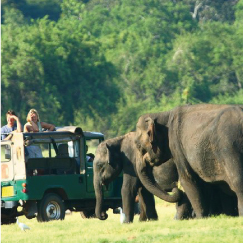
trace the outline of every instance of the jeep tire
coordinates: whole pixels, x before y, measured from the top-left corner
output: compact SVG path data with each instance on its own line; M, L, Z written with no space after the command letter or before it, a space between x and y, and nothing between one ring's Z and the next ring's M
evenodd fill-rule
M45 222L53 220L63 220L65 217L65 207L61 197L54 193L49 193L45 195L42 200L38 202L38 209L37 220L40 222Z

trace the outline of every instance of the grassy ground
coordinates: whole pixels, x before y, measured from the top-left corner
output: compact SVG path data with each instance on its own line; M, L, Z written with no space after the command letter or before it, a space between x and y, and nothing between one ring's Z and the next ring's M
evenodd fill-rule
M134 224L125 224L121 225L119 221L119 215L115 215L109 210L109 218L105 221L101 221L97 219L82 219L79 213L74 213L67 215L64 221L56 221L45 223L38 223L36 219L29 220L24 217L19 217L19 221L28 225L32 229L26 232L22 232L16 224L1 226L1 243L14 242L21 242L25 243L32 242L46 242L50 243L55 242L79 242L83 243L90 242L98 242L102 243L111 242L146 242L150 243L155 242L185 242L189 243L202 242L212 243L219 242L243 242L243 217L235 217L237 218L223 216L213 217L205 219L193 220L187 220L179 221L173 220L175 209L174 205L162 202L161 200L157 200L157 209L159 217L158 221L138 223L138 216L135 216Z

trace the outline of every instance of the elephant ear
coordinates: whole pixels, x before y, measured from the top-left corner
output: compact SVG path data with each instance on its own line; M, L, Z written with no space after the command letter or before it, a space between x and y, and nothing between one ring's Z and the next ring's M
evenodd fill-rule
M112 166L112 167L116 167L116 166L119 161L119 154L117 152L116 146L112 145L114 144L110 145L107 143L106 142L107 154L107 160L108 164Z
M148 133L150 143L153 144L155 140L155 122L151 117L147 117L145 120L145 121L147 124L148 129L147 130L147 135Z

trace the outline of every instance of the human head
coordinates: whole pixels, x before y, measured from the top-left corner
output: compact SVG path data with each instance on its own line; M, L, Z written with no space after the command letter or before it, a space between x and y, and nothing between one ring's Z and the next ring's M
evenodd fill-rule
M26 119L29 123L31 120L31 118L34 114L36 116L37 120L38 123L40 120L39 115L37 111L38 110L32 109L28 112L27 117L27 119Z
M15 119L11 117L13 116L17 116L15 112L12 110L8 110L6 114L6 119L9 126L12 127L14 126L15 120Z

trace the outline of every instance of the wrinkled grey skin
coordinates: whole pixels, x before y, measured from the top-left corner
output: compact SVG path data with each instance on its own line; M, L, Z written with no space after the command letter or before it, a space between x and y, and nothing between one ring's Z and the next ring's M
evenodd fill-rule
M126 223L133 222L134 214L134 204L137 193L139 192L139 199L141 208L140 221L151 220L157 220L158 218L153 195L146 190L141 184L136 172L136 155L137 149L134 142L135 132L131 132L123 136L107 140L101 143L96 150L95 159L93 163L94 175L94 185L96 196L96 216L101 219L105 216L102 210L103 201L102 198L102 185L107 185L119 175L123 171L122 199L123 207L123 211L126 216ZM164 194L168 196L168 200L172 199L176 201L179 199L169 195L167 192L171 192L176 185L178 180L178 174L175 165L171 159L164 164L153 169L150 166L150 172L155 179L159 174L158 183L160 188L164 190ZM192 209L185 195L184 198L177 207L177 213L175 218L180 219L191 217Z
M147 114L140 117L137 124L135 142L140 152L137 171L140 179L144 186L151 192L161 198L161 193L157 193L158 188L147 170L148 165L157 166L172 157L177 168L181 184L191 203L197 217L203 217L209 214L209 204L202 185L205 183L216 186L218 190L229 195L237 196L238 214L243 216L243 110L242 106L220 105L201 104L199 105L185 106L179 107L167 112Z

